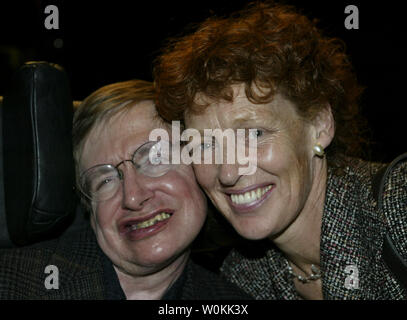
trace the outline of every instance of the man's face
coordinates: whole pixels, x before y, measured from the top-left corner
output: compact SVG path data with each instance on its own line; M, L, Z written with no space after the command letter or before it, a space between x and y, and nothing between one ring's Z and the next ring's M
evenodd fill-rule
M148 177L138 172L130 161L126 161L118 167L123 173L123 179L118 190L111 199L99 202L92 202L91 224L101 248L119 269L129 274L147 274L162 268L181 255L187 248L198 234L204 222L206 215L206 201L202 192L196 182L192 167L184 165L173 165L171 170L159 177ZM82 172L96 165L105 164L111 164L115 166L123 160L131 159L133 154L137 148L148 141L150 132L156 128L162 126L155 118L156 112L152 102L147 101L138 104L129 110L115 115L109 120L93 128L84 145L80 166Z

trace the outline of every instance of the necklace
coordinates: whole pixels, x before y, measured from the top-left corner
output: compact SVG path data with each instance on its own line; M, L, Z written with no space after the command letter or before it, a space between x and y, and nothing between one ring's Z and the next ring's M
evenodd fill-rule
M286 260L288 273L291 278L296 278L301 282L305 284L305 283L309 283L310 281L314 281L320 279L321 277L321 272L313 263L311 266L311 274L308 276L304 277L295 273L294 272L288 261L289 260Z

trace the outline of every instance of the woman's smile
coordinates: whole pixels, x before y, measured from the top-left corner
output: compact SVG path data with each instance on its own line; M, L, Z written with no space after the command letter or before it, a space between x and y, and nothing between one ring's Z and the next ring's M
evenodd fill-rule
M265 184L261 185L253 185L243 189L237 190L239 189L231 190L226 192L229 203L233 210L237 213L246 213L251 212L260 207L270 196L274 188L274 184Z

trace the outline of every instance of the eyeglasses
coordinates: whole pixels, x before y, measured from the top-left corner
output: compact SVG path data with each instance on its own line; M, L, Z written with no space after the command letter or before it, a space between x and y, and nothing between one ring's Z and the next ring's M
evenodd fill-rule
M122 171L118 167L125 162L131 162L137 171L142 174L149 177L158 177L164 175L172 168L171 159L171 144L167 142L163 143L161 141L155 142L149 141L138 148L134 153L131 159L123 160L115 166L108 164L97 165L86 170L80 175L79 182L80 191L89 199L96 202L104 201L108 200L114 196L119 188L124 176Z

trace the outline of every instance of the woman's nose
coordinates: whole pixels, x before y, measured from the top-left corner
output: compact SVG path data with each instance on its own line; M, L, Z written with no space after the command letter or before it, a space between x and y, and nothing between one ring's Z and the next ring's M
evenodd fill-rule
M141 210L146 203L154 196L154 192L148 186L145 176L137 172L133 165L130 163L125 163L122 168L123 175L122 186L122 207L126 209L133 210Z
M232 186L236 184L240 177L238 169L239 169L239 165L237 164L221 164L219 168L218 174L218 178L220 183L225 186Z

